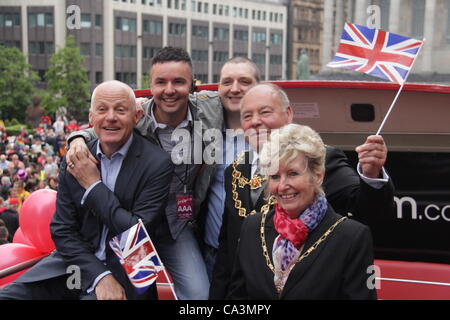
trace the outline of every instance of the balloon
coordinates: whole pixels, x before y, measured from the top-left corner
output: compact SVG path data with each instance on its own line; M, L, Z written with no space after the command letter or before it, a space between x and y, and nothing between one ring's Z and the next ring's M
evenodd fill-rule
M0 271L1 271L19 264L36 259L37 261L40 257L44 257L47 255L40 252L40 251L33 247L19 243L7 243L9 244L0 245ZM25 271L20 271L13 274L3 278L0 278L0 287L5 285L13 281L21 275Z
M56 191L49 189L41 189L30 194L23 204L21 210L19 217L19 224L26 238L42 253L49 253L55 249L55 246L50 233L50 223L55 212L56 208Z
M34 246L30 240L24 235L22 229L19 227L16 231L13 238L13 243L19 243L27 245L34 247Z

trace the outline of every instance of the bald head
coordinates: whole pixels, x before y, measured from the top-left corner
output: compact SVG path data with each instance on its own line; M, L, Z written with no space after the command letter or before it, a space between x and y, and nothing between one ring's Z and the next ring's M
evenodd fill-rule
M89 115L89 121L93 128L99 140L102 152L108 157L121 148L127 141L132 134L133 129L138 120L137 115L135 97L133 90L127 85L118 81L108 81L99 85L94 91L92 97Z
M289 98L285 92L278 86L274 84L270 83L263 83L257 85L253 87L247 92L242 100L241 105L241 114L242 112L242 106L245 100L249 98L253 100L256 93L263 93L269 94L275 96L282 110L286 111L290 104Z
M130 106L135 111L136 99L133 89L125 83L116 80L107 81L102 83L95 88L92 94L91 101L90 111L92 111L95 104L95 102L98 92L113 92L122 95L122 94L127 96L127 100L129 100Z

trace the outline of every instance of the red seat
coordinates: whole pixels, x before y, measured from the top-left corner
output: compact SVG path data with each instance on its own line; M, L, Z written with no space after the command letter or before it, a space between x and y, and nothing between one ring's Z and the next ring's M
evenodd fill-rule
M378 299L387 300L450 300L450 265L442 264L418 262L395 261L389 260L375 260L375 264L380 268L380 273L377 277L380 288L377 289Z

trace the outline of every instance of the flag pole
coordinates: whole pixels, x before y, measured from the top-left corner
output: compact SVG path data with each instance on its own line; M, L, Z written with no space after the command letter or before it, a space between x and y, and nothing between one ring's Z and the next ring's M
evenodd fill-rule
M171 282L170 281L171 278L169 276L164 265L161 260L155 246L154 246L153 242L146 229L144 224L141 219L138 219L138 220L142 225L149 240L151 244L151 245L154 249L155 254L157 258L161 263L162 269L164 275L168 281L169 288L171 289L172 294L176 301L178 298L175 292L173 283ZM156 283L158 287L158 278L157 276Z
M425 39L423 39L418 51L414 58L410 68L409 69L406 76L399 89L384 118L381 124L376 133L376 135L379 135L382 129L394 106L404 86L416 60L425 42Z

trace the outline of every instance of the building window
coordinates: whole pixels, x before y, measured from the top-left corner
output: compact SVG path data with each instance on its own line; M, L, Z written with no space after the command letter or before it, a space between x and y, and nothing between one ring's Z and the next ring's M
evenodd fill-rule
M200 82L201 83L207 83L208 81L208 75L206 74L194 74L194 79Z
M169 10L172 6L172 1L171 0L167 0L167 8L169 8Z
M8 41L0 40L0 46L3 46L9 48L14 48L14 47L20 50L21 50L21 42L19 41Z
M29 54L39 54L41 55L45 54L49 54L50 55L54 53L54 46L53 42L44 42L42 41L38 42L34 41L30 41L29 44Z
M213 4L213 14L216 15L217 13L217 5L215 4Z
M261 64L264 65L265 63L265 54L253 54L252 56L252 60L257 64Z
M143 58L146 59L150 59L155 55L158 50L158 48L152 47L143 47Z
M96 14L95 17L95 27L97 28L101 28L102 26L102 15L98 14Z
M169 23L169 34L171 35L184 36L186 33L186 24L174 23Z
M209 11L209 3L204 3L204 13L208 13Z
M447 7L447 25L446 40L447 44L450 44L450 2Z
M412 5L412 10L411 29L412 37L417 38L422 38L423 36L424 27L425 5L425 0L413 0Z
M248 56L247 53L243 52L234 52L233 55L233 57L246 57Z
M222 63L227 61L228 59L228 52L219 51L215 51L213 55L213 61L216 62L222 62Z
M282 63L282 56L280 55L270 55L270 64L277 65L281 65Z
M103 55L103 44L101 43L96 43L95 50L95 55L98 57L102 57Z
M143 25L143 32L152 34L161 35L162 33L162 28L163 26L161 21L154 21L144 20Z
M192 50L191 57L193 61L206 62L208 61L208 50Z
M88 56L92 55L90 53L90 43L81 43L80 46L80 54L83 56Z
M214 40L228 40L229 38L229 30L226 28L214 28Z
M96 72L95 75L95 80L96 84L104 82L103 81L103 73L101 72Z
M280 34L275 33L271 33L270 36L270 42L271 44L280 45L282 44L282 35Z
M209 33L209 29L208 26L204 26L192 25L192 35L193 37L204 38L208 38Z
M53 27L53 13L30 13L28 16L28 21L29 27Z
M136 56L136 46L120 45L116 45L115 48L115 58L135 58Z
M87 13L82 13L81 16L81 28L91 28L91 14Z
M234 30L234 40L247 41L248 41L248 31L242 30Z
M255 43L265 43L266 41L266 33L264 32L253 32L253 36L252 41Z
M116 17L115 20L115 29L118 30L125 31L129 31L136 32L136 19L132 18L128 18Z
M0 27L20 26L20 14L18 13L0 13Z

